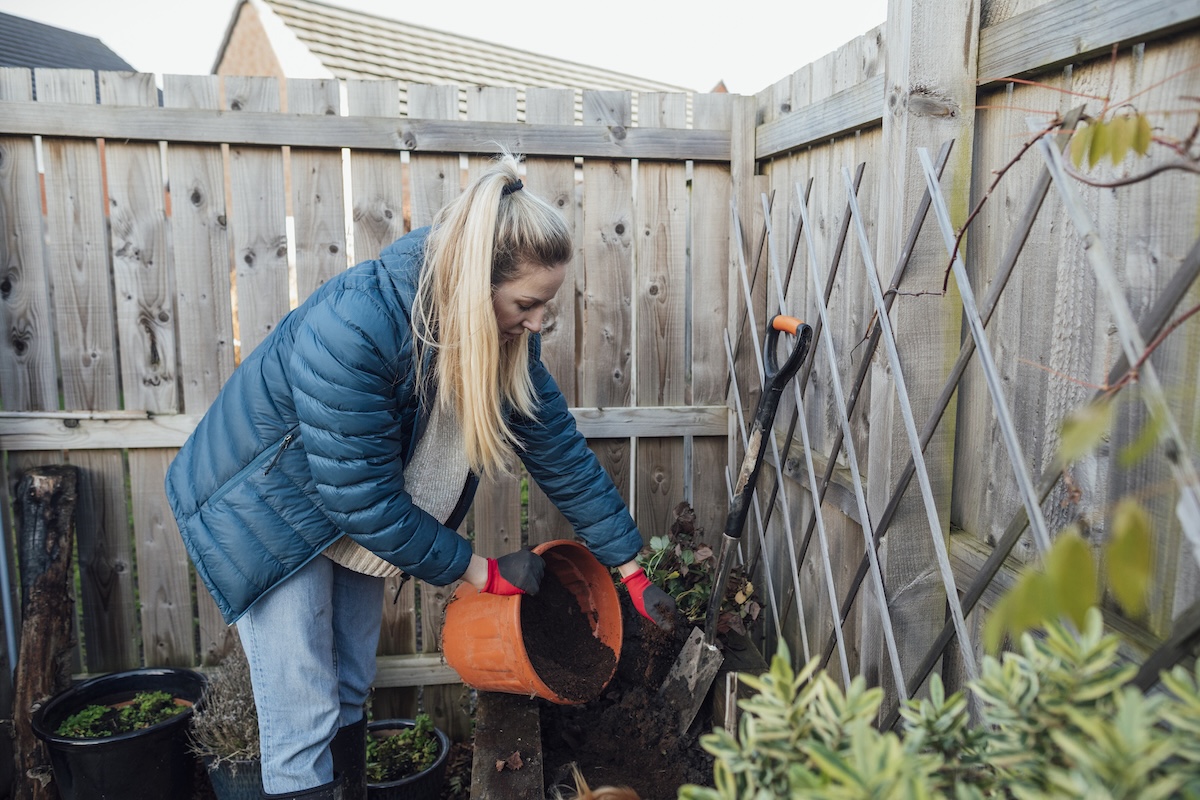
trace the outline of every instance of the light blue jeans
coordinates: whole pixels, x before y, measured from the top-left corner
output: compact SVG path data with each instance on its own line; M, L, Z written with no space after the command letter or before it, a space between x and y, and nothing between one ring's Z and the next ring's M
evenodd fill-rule
M320 555L264 596L236 623L249 664L259 723L263 787L266 794L293 793L325 784L335 779L329 745L340 727L360 721L376 671L376 654L381 623L384 579L351 571Z

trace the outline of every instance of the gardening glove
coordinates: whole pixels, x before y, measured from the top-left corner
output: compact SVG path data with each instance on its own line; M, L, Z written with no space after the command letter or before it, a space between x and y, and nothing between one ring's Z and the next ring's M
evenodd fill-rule
M488 559L488 576L483 592L499 595L537 594L544 574L545 562L540 556L527 549L523 549L494 559Z
M672 630L677 609L674 599L666 592L651 582L641 568L622 579L636 608L641 614L664 630Z

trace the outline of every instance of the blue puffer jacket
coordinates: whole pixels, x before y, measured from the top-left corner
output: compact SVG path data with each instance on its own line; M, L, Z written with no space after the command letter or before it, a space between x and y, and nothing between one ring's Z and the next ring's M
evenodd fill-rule
M414 504L404 487L403 473L426 422L415 387L410 317L428 229L419 229L394 242L375 260L364 262L329 281L283 320L237 369L173 461L167 473L166 492L190 556L228 624L237 620L257 599L317 555L343 533L402 570L433 585L446 585L461 577L471 558L471 545L455 532L473 497L476 482L469 478L456 511L445 527ZM561 511L598 560L610 567L632 560L643 543L622 499L579 433L563 397L540 359L540 336L531 337L531 376L540 401L537 419L513 419L526 469Z

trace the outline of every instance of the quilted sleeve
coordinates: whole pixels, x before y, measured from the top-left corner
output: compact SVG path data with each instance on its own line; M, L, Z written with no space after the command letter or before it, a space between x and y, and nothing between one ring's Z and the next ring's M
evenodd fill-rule
M632 560L643 545L641 536L619 492L579 432L561 391L540 359L540 337L534 336L531 341L530 372L539 403L536 419L514 419L514 429L522 443L519 453L530 474L572 526L576 535L603 565L614 567Z

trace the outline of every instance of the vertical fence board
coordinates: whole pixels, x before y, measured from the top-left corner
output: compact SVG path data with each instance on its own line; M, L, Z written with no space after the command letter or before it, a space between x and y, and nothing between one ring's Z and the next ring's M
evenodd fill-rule
M526 175L525 182L530 190L561 210L571 232L577 256L567 266L568 274L557 296L548 306L542 333L542 358L570 406L576 405L575 349L576 335L576 307L582 273L582 259L578 255L580 244L578 216L581 212L573 158L531 158L525 161ZM571 528L563 516L534 482L529 482L526 544L533 545L571 536ZM525 99L525 121L530 124L572 124L574 120L574 91L569 89L527 88Z
M192 618L191 589L188 556L162 489L166 470L174 452L161 448L139 448L129 450L131 489L138 569L138 587L145 665L150 666L191 666L197 662Z
M206 410L234 369L235 361L231 285L232 271L227 216L223 155L220 146L169 144L167 151L171 232L177 297L176 312L183 411L196 415ZM234 630L226 625L205 585L196 577L194 583L201 664L216 664L234 644ZM163 106L170 108L220 109L218 76L195 77L164 75ZM176 521L169 517L163 524L174 527Z
M236 316L240 341L240 354L243 359L265 338L290 308L286 226L286 199L282 152L279 148L238 145L229 148L229 165L231 180L231 231L236 268ZM245 78L225 77L225 110L239 112L279 111L278 80L271 78Z
M578 371L577 382L580 405L615 407L631 405L631 372L633 358L631 307L633 230L631 164L619 160L585 159L583 166L583 214L581 235L583 248L583 305L580 342L581 363L588 366ZM629 127L631 115L631 93L588 91L583 92L584 125ZM628 439L606 439L589 443L625 498L630 501L630 444Z
M174 413L179 409L174 330L174 309L167 252L165 188L158 145L112 142L105 148L108 204L119 344L125 406L160 413ZM166 451L137 449L129 451L132 515L134 525L138 591L144 663L149 666L191 666L195 658L188 559L183 544L175 530L162 490L168 461ZM99 85L102 104L158 106L157 91L152 74L105 73Z
M731 299L727 292L730 279L730 217L728 200L732 189L730 170L725 164L697 162L693 165L692 187L689 208L691 216L691 382L692 402L697 405L725 405L729 373L723 341L730 313ZM728 510L725 468L727 461L727 437L692 437L693 482L691 502L696 513L696 525L707 533L705 542L716 545ZM735 106L732 95L708 94L693 97L693 127L699 130L730 130Z
M636 345L637 405L642 406L682 405L688 400L687 379L690 372L685 345L687 325L687 181L686 164L642 160L638 161L634 233ZM672 510L685 496L692 477L686 474L685 443L681 437L659 438L645 437L637 439L636 514L643 537L668 534L673 518ZM687 128L686 95L642 92L639 96L639 126L651 128Z
M889 281L925 186L915 148L924 146L935 153L948 138L956 141L942 181L955 225L962 224L968 211L972 143L978 31L978 9L952 2L913 2L902 0L889 16L887 70L888 113L884 115L882 146L891 154L879 172L879 224L875 260L882 281ZM901 507L881 548L885 587L891 592L892 616L903 672L915 667L939 630L944 617L945 593L936 572L931 534L920 496L911 492ZM900 349L906 353L905 374L916 419L926 419L941 382L960 345L961 315L957 292L952 292L933 306L904 296L893 306L891 315ZM875 358L871 375L871 437L867 460L871 474L867 489L869 506L877 515L881 511L910 455L886 358ZM901 289L908 291L940 287L947 262L944 243L935 225L927 225ZM946 418L925 453L943 527L948 526L954 427L952 417ZM867 648L882 641L875 619L862 630L864 659L876 660ZM910 98L931 99L946 115L938 116ZM888 670L879 671L889 699L896 693ZM953 14L964 23L948 29L944 19ZM916 43L913 47L895 46L902 42Z
M69 409L109 410L119 408L120 391L103 197L101 156L96 142L79 140L45 140L47 230L64 406ZM123 458L119 450L72 451L70 461L80 468L79 507L77 538L82 585L83 634L88 670L106 671L139 665L133 587L132 548L127 512ZM35 75L41 102L95 103L96 91L94 73L84 70L36 70Z
M344 200L343 162L340 151L291 147L290 152L290 172L295 238L294 244L297 300L302 303L315 289L348 266ZM296 114L337 116L340 111L340 89L337 80L303 80L294 78L287 81L289 111Z
M350 156L353 229L353 263L375 258L383 248L400 237L410 229L403 195L402 166L399 154L364 152L352 152ZM346 83L348 113L352 116L400 117L399 84L394 81L366 80L351 80Z
M0 342L0 406L9 411L43 411L58 408L57 379L47 270L42 235L42 199L33 140L28 137L0 137L0 329L4 332ZM7 453L8 470L0 477L0 544L8 554L14 552L14 531L10 511L15 486L30 456L49 464L61 459L61 453L53 451L30 454ZM32 101L32 72L27 69L0 69L0 99L7 101ZM16 595L16 559L8 559L9 586L15 588L7 598L14 609L11 631L0 631L16 640L20 631L20 604ZM8 708L9 690L0 695L0 708ZM10 676L15 665L10 663L6 646L4 663ZM0 465L6 454L0 452Z

